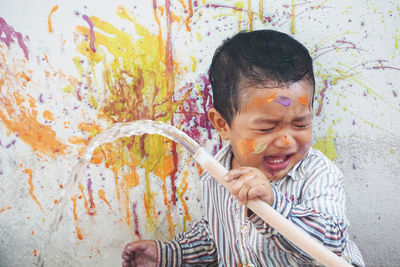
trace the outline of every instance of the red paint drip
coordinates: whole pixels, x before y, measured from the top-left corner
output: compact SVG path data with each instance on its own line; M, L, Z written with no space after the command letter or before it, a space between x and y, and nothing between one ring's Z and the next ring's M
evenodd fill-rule
M137 239L142 240L142 237L139 231L139 223L137 213L136 211L137 205L136 203L133 203L132 207L132 211L133 219L135 227L135 235L139 238Z
M166 55L165 62L166 66L167 86L167 90L171 93L174 89L174 85L173 68L173 62L172 47L171 34L172 16L170 10L170 0L166 0L165 3L166 12L167 28L167 32L166 51Z
M93 28L94 30L94 25L93 23L87 15L83 15L82 17L88 24L90 28L90 32L89 30L90 36L90 45L89 43L90 49L93 51L91 52L96 52L95 45L94 47L95 37L94 31Z
M170 175L171 179L171 188L172 192L171 196L171 200L174 206L175 204L176 206L176 183L175 185L177 170L178 172L178 155L176 149L176 144L174 141L172 144L172 151L174 168Z
M319 102L318 111L317 109L316 115L319 116L321 112L324 98L325 97L325 93L328 87L328 81L326 80L324 80L324 88L323 88L320 93L321 99L317 102Z
M22 34L20 32L16 32L13 27L9 26L4 19L0 17L0 41L6 44L9 49L10 45L10 44L14 42L14 38L16 38L19 46L23 51L26 59L29 60L29 55L27 47L24 42ZM27 35L26 38L28 38Z
M88 190L90 206L90 210L89 214L91 215L95 215L96 214L95 209L95 205L93 200L93 196L92 183L91 179L89 177L87 186Z

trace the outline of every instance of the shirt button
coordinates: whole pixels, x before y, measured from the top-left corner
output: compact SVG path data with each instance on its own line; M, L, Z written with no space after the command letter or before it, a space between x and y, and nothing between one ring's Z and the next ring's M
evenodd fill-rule
M247 225L243 225L241 228L241 233L245 234L246 233L249 231L249 226Z

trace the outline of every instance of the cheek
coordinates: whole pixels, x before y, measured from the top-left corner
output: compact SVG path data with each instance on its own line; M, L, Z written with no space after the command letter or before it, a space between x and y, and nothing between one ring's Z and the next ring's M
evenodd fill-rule
M311 146L311 141L309 141L303 145L300 146L299 151L301 155L302 155L306 154L309 150L309 149Z

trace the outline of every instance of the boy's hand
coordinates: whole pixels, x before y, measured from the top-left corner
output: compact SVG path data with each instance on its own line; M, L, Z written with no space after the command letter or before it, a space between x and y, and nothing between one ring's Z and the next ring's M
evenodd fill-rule
M225 177L226 182L231 182L231 187L233 196L237 198L241 204L246 204L249 200L253 200L259 198L264 201L271 205L273 204L274 198L273 192L269 182L266 176L259 170L255 168L249 167L242 167L230 170Z
M155 241L151 240L142 240L144 241L139 241L128 243L125 248L122 254L123 261L122 264L123 267L132 267L136 266L141 267L147 267L156 266L157 262L157 250Z

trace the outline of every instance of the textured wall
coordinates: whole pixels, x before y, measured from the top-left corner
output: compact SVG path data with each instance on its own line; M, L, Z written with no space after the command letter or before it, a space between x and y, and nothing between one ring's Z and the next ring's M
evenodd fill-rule
M2 0L0 6L0 266L27 266L37 262L39 255L47 254L48 262L56 262L60 265L116 265L120 263L120 253L126 241L144 238L166 239L185 229L202 214L199 198L198 168L186 151L169 140L156 135L123 138L100 146L82 174L77 190L70 195L65 193L71 173L90 140L104 129L116 122L150 119L166 122L184 131L210 151L216 151L221 144L205 115L211 99L207 71L213 52L223 39L239 31L269 28L287 32L306 45L314 58L317 85L315 99L314 146L320 149L340 166L347 178L347 208L351 224L351 236L358 244L369 266L396 266L400 260L400 249L398 225L400 218L398 177L400 168L400 103L399 99L400 65L400 5L394 1L297 0L273 1L261 0L229 1L194 0L66 1L18 1ZM64 218L48 246L50 225L62 193L68 199Z

